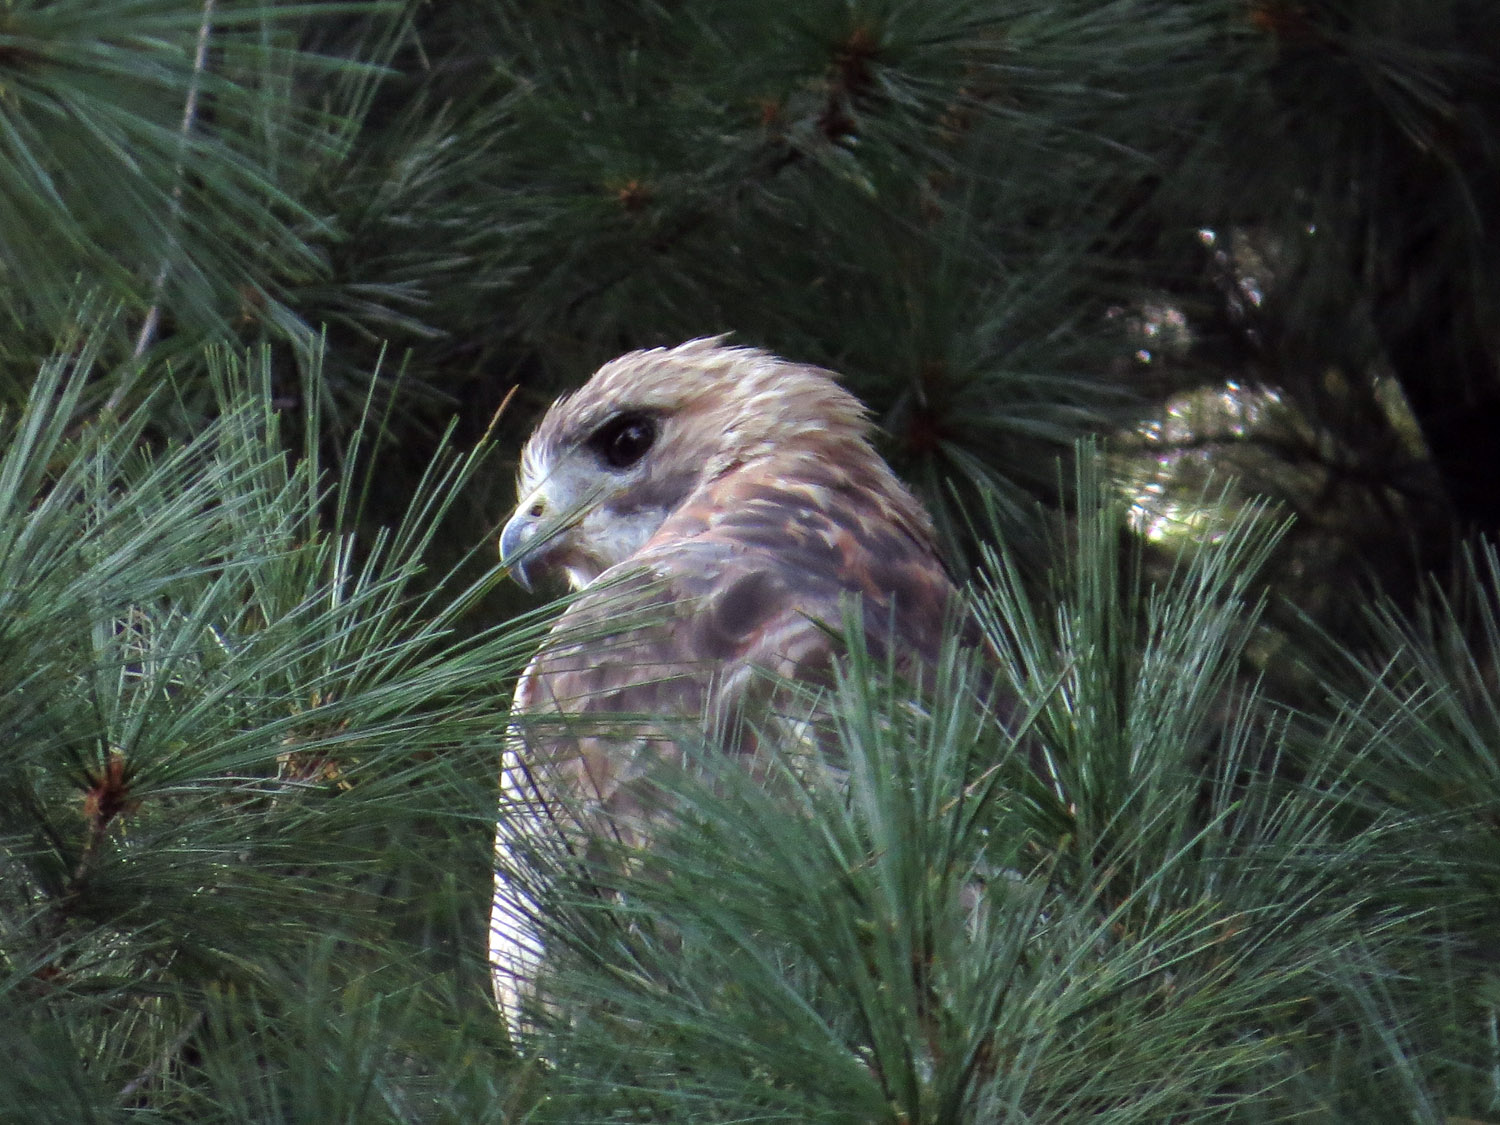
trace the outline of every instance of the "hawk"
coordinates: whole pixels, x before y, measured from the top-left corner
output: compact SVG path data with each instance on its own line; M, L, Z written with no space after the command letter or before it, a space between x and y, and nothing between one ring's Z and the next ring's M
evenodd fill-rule
M851 598L856 599L871 653L897 653L900 667L934 660L961 598L939 558L931 518L873 448L866 409L828 371L713 338L627 354L604 365L584 386L552 404L522 451L517 508L500 535L500 555L523 586L546 574L562 576L578 592L520 679L513 704L518 723L502 769L503 802L490 942L497 1001L512 1024L542 956L532 900L514 876L517 833L562 831L578 846L594 835L641 843L650 805L645 775L659 762L680 760L673 720L703 733L725 732L735 715L765 707L777 678L826 683ZM753 734L728 738L725 753L752 754Z

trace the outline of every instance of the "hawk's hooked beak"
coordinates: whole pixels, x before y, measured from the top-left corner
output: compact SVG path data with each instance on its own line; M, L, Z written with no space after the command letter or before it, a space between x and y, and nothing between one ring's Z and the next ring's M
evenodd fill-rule
M500 561L509 568L509 573L528 592L534 592L533 581L527 570L527 563L533 560L525 556L529 553L526 549L535 537L542 522L542 517L533 514L524 507L517 510L503 528L499 541Z
M601 490L597 487L583 487L566 475L554 473L545 484L534 489L522 500L502 530L499 541L500 559L520 585L532 592L534 580L560 571L566 574L572 588L580 589L595 577L604 566L581 539L580 528L597 504Z

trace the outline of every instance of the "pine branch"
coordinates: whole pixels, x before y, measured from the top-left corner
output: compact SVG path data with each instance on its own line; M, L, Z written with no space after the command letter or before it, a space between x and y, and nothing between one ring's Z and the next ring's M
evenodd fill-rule
M187 1044L204 1024L204 1013L200 1011L190 1016L168 1045L154 1061L121 1088L116 1096L119 1102L127 1104L140 1093L174 1062Z
M167 245L153 282L151 304L136 341L133 354L139 360L154 339L161 313L160 302L170 268L170 257L175 249L182 210L183 180L186 170L184 157L196 117L202 76L205 68L215 0L204 0L201 23L198 33L180 128L179 158L174 169L168 221L164 224L167 231ZM123 384L106 402L105 409L113 412L120 404L118 397L124 390Z

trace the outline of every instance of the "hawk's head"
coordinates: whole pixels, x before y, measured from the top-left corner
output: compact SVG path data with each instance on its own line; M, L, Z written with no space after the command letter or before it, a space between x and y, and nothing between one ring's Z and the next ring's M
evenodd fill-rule
M553 403L523 450L518 485L519 505L500 536L500 553L522 585L545 573L564 572L573 588L580 589L645 546L666 519L700 489L727 474L772 458L799 454L879 460L866 439L870 428L863 406L822 369L788 362L756 349L724 346L719 339L698 339L673 348L632 352L603 365L585 386Z

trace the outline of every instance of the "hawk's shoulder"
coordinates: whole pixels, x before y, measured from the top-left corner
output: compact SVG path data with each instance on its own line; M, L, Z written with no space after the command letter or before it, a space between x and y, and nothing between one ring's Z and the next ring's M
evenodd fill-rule
M868 642L876 652L895 646L908 661L933 660L958 596L932 545L929 529L882 502L882 492L843 466L796 464L795 476L769 472L732 474L708 487L669 518L638 554L604 574L573 603L521 685L520 706L586 713L609 711L700 716L723 708L756 670L803 681L823 675L837 648L851 596L857 599Z

